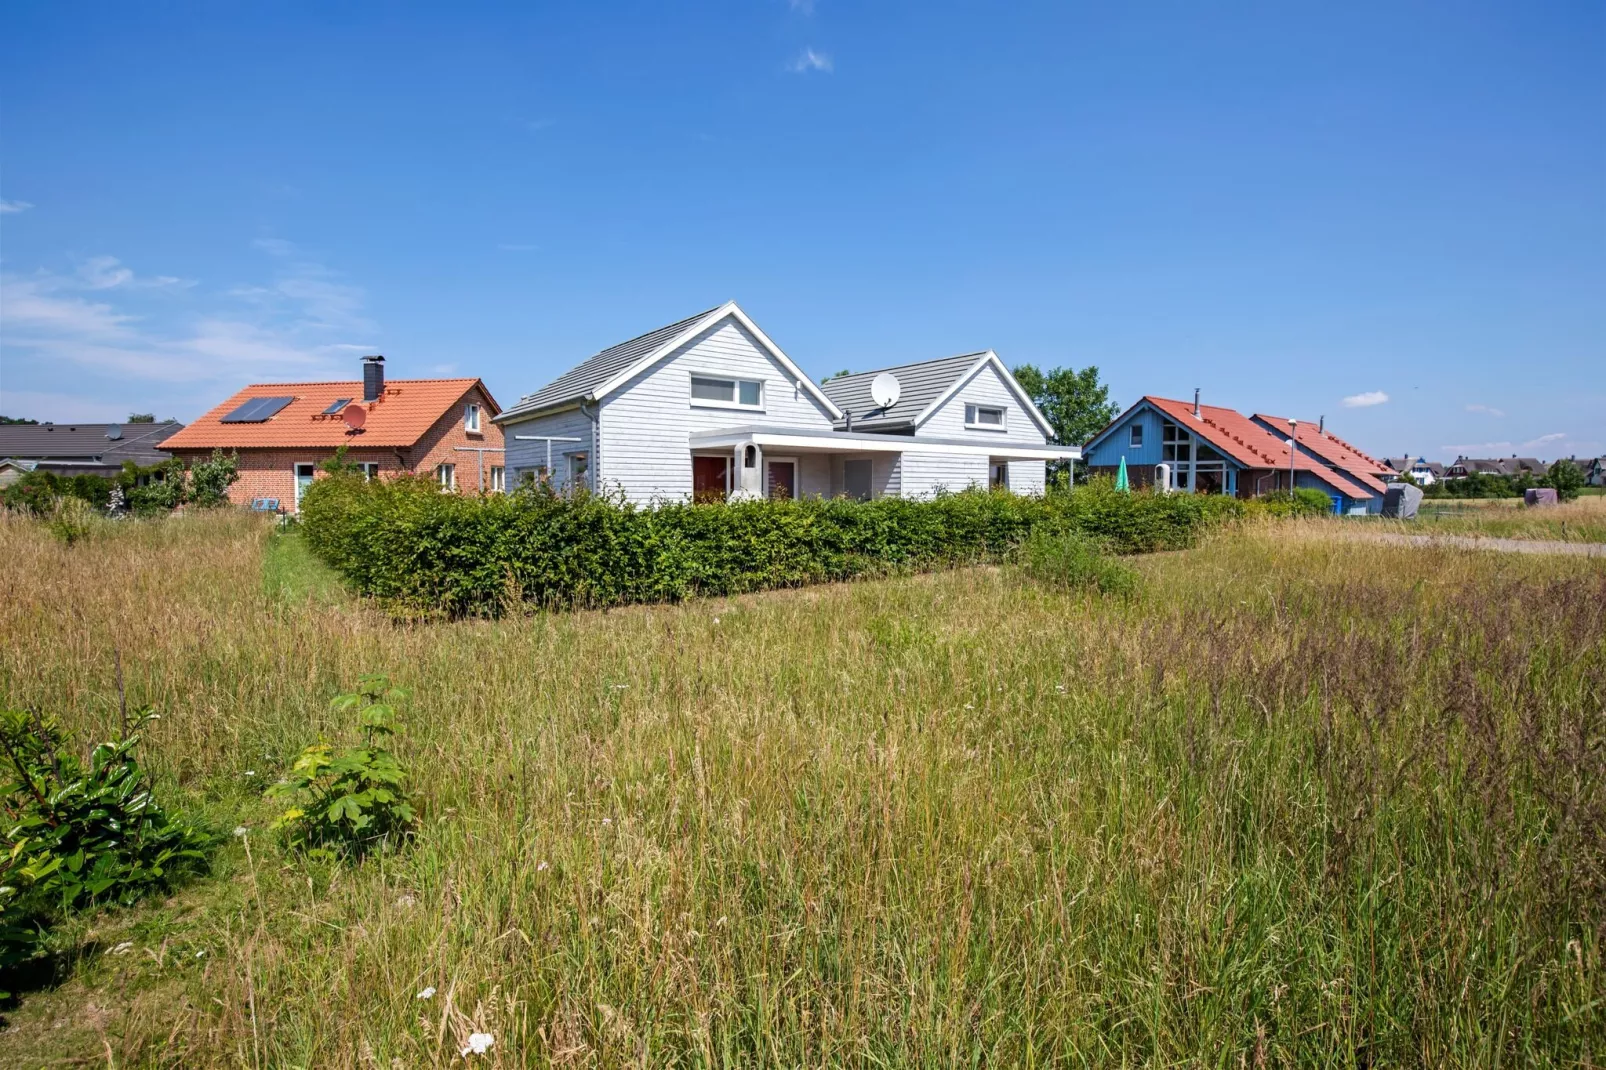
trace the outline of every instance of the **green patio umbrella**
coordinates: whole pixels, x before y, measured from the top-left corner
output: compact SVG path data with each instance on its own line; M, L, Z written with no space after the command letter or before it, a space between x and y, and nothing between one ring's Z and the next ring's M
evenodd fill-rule
M1126 460L1123 454L1120 460L1119 467L1115 483L1115 489L1122 491L1129 491L1129 483Z

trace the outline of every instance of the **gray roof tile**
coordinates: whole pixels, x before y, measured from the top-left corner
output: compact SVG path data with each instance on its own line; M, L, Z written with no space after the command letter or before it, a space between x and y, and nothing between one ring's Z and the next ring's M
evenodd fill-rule
M537 411L583 399L639 359L673 339L678 334L724 306L716 306L680 321L654 330L600 351L533 393L524 397L498 417L499 423L511 416Z
M159 448L161 442L182 428L183 424L176 422L156 423L0 424L0 456L22 459L81 460L103 458L107 464L118 465L128 458L146 466L166 459L171 455ZM118 438L107 437L115 428Z
M822 389L839 408L853 414L853 426L857 429L908 425L986 354L982 352L973 353L873 370L835 378L823 384ZM881 372L892 372L900 382L899 402L884 411L878 409L871 394L871 383Z

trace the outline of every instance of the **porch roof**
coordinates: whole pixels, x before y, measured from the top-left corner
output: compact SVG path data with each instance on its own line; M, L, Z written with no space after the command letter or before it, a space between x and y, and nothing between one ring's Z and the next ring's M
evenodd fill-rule
M1081 457L1081 449L1072 447L1003 441L992 442L966 439L833 431L770 425L740 425L692 433L689 437L691 449L717 449L754 444L767 449L783 449L806 453L861 453L872 452L950 454L999 457L1020 460L1073 460Z

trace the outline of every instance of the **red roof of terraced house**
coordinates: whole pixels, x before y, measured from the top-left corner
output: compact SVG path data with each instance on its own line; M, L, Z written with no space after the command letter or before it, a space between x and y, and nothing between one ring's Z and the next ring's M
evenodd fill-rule
M1194 417L1194 405L1189 402L1151 396L1142 399L1164 413L1175 423L1196 433L1211 446L1246 468L1286 471L1290 465L1289 449L1284 438L1275 435L1251 419L1230 408L1206 405L1199 405L1199 417ZM1292 461L1294 470L1308 472L1335 489L1352 498L1370 498L1382 492L1381 485L1375 490L1358 480L1315 461L1297 450Z
M1315 424L1303 421L1297 425L1296 440L1301 446L1337 467L1351 478L1379 494L1386 492L1385 481L1377 477L1394 474L1384 464ZM1288 418L1256 413L1252 418L1279 430L1289 426Z
M164 441L162 449L239 449L285 447L362 447L403 448L415 446L445 414L454 409L477 385L487 402L486 423L501 410L478 378L388 380L376 401L364 402L364 383L355 381L251 384ZM289 402L262 421L228 422L224 419L255 398L289 398ZM367 416L359 432L354 430L343 420L341 401L362 406Z

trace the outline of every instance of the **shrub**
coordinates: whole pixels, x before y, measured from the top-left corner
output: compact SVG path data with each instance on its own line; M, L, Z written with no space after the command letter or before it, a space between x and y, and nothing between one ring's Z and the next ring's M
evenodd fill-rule
M185 469L182 462L175 457L159 464L142 468L129 461L124 462L124 469L120 480L128 507L136 516L150 516L170 512L186 501Z
M1116 492L1106 479L1042 498L973 490L922 501L895 498L658 504L647 508L593 495L563 496L542 485L479 498L440 493L432 481L416 477L372 482L337 474L313 483L300 504L304 533L310 548L361 592L411 607L453 614L493 615L516 603L603 606L784 587L885 572L1005 559L1039 526L1098 537L1112 552L1129 553L1189 547L1203 528L1222 517L1241 515L1243 504L1227 497Z
M49 524L51 530L66 546L71 546L87 537L95 524L101 519L90 504L75 496L66 496L57 500L50 517Z
M1333 514L1333 500L1325 492L1312 488L1296 488L1293 492L1277 491L1262 495L1254 500L1262 511L1271 516L1319 516Z
M1572 501L1579 497L1581 489L1585 486L1585 477L1578 467L1569 459L1559 459L1551 465L1544 480L1544 485L1554 488L1560 501Z
M78 500L96 509L103 509L109 506L115 486L114 481L90 474L64 476L46 470L36 470L26 474L15 482L0 490L0 504L41 518L50 517L61 500L69 498Z
M220 507L228 504L227 490L238 478L238 453L224 454L221 449L214 449L209 458L195 462L189 471L190 483L187 499L198 507L205 508Z
M270 796L295 802L273 823L292 847L322 857L359 857L374 847L388 845L410 834L416 815L405 788L406 771L381 743L393 733L394 704L408 697L407 691L391 687L386 676L362 676L356 692L337 696L331 704L338 711L357 711L363 745L338 749L323 741L303 749L287 778L267 789Z
M1129 598L1137 592L1139 577L1134 570L1108 557L1097 539L1075 532L1054 532L1044 527L1034 531L1021 548L1020 565L1025 574L1040 583L1069 590L1093 589L1104 595Z
M68 738L53 717L0 709L0 742L5 780L0 781L0 805L5 813L0 852L0 967L10 967L37 955L47 928L70 910L107 903L129 905L150 892L169 889L180 878L203 869L211 837L160 807L134 754L141 728L154 716L148 708L139 710L113 741L95 747L86 766L65 747Z

